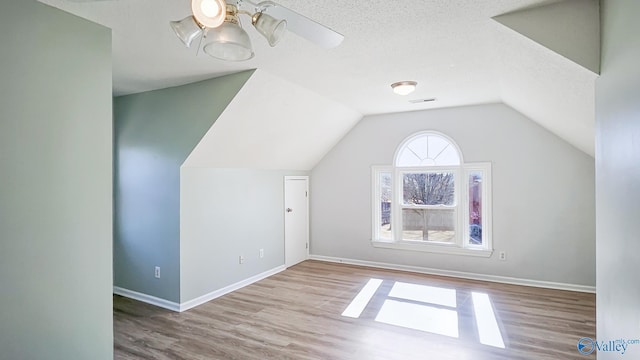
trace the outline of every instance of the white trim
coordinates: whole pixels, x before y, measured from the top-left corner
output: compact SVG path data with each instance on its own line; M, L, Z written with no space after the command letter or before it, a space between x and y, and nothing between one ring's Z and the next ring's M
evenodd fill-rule
M393 177L397 180L396 185L395 192L393 196L396 201L391 203L396 205L392 220L393 237L399 246L390 247L394 248L441 253L442 251L437 250L431 251L434 246L429 247L427 246L421 249L403 238L403 229L404 225L403 214L403 210L408 209L448 209L453 210L455 222L454 225L454 240L451 242L447 242L445 246L452 245L463 248L463 232L460 228L464 221L461 209L462 205L462 184L461 177L462 169L460 165L453 165L448 167L437 167L433 166L419 167L410 167L404 168L398 167L394 167ZM411 173L436 173L439 172L448 172L453 174L454 178L454 205L414 205L404 204L404 180L404 174ZM403 241L412 245L407 246L401 245ZM393 218L397 219L394 225ZM378 246L381 247L389 247L387 246ZM444 252L449 253L446 249ZM425 224L426 228L429 225Z
M435 243L431 244L420 241L413 241L409 240L395 241L372 240L371 242L373 247L382 248L405 250L417 251L433 253L482 257L488 258L492 255L493 251L492 249L475 248L467 247L462 247L457 243Z
M180 304L150 295L115 286L113 288L113 294L122 296L142 302L153 305L170 310L178 312L180 311Z
M482 202L482 215L482 246L470 245L470 239L468 231L464 234L463 245L470 249L477 248L493 250L492 217L493 213L492 208L492 162L477 162L473 163L466 163L463 167L463 180L466 184L464 194L464 201L466 205L463 208L465 213L462 224L465 224L465 228L469 227L469 187L468 182L470 174L475 171L482 172L483 179L481 196Z
M182 312L190 309L222 296L237 290L278 273L286 269L287 268L283 265L277 267L238 282L188 301L180 304L153 296L118 287L114 286L113 289L113 293L119 295L170 310L177 312Z
M280 266L238 282L217 290L180 304L180 313L212 300L237 290L273 275L274 275L286 269L284 265Z
M525 279L492 275L471 273L414 266L385 263L362 260L341 258L316 255L311 255L309 259L321 261L379 268L386 269L406 271L425 274L444 276L467 279L493 282L535 287L590 293L595 293L597 289L593 286L563 283Z
M493 254L491 187L491 176L492 166L491 162L469 163L464 162L461 150L455 141L447 135L436 131L427 130L415 133L404 139L395 150L393 164L390 168L392 172L391 221L392 227L391 242L380 238L380 190L379 177L386 167L376 166L371 166L372 182L371 198L372 226L372 243L373 247L415 251L483 257L489 258ZM453 210L455 219L455 236L454 241L443 243L431 242L427 244L415 242L404 238L404 229L403 211L407 209L438 209L445 208ZM403 178L405 174L416 173L432 173L435 172L451 172L454 176L454 206L442 206L405 204L403 200L404 183ZM399 158L405 149L409 149L416 157L421 157L408 147L413 142L425 138L428 146L429 137L437 137L446 141L457 152L459 163L455 165L422 165L400 166ZM482 172L483 180L481 199L482 197L482 241L480 245L471 244L469 233L469 174L473 171Z
M464 164L462 151L456 142L452 138L445 134L437 131L429 130L423 130L410 135L401 142L396 149L393 159L393 167L402 167L397 164L398 157L403 148L412 141L420 137L427 136L431 136L440 137L446 140L455 148L458 155L459 161L458 165L446 165L449 166L459 166Z
M286 180L309 180L309 176L307 175L285 175L284 178Z
M446 171L453 171L456 177L456 205L452 207L456 214L456 233L455 242L443 243L432 242L428 243L402 239L402 226L391 226L394 230L390 239L381 239L379 235L380 221L379 199L380 187L379 178L381 173L389 171L393 172L392 181L392 189L391 222L401 222L403 209L414 208L441 208L436 206L414 205L404 205L401 200L402 196L402 181L397 181L404 172L418 171L422 168L395 168L387 166L371 166L372 190L371 204L372 214L372 243L373 247L415 251L483 257L490 257L493 252L491 184L491 172L492 166L491 162L464 163L457 171L449 167ZM468 232L463 231L469 226L469 197L468 176L473 171L481 171L483 176L482 197L482 221L483 241L482 245L474 245L470 244Z
M380 231L382 214L381 203L381 192L380 175L383 173L389 173L391 181L391 190L393 194L394 178L393 166L383 166L373 165L371 168L372 188L371 203L370 203L373 214L372 229L372 237L376 239L380 239ZM395 216L391 212L391 207L389 217ZM393 230L390 239L391 242L393 239ZM393 195L391 195L391 200L393 199Z

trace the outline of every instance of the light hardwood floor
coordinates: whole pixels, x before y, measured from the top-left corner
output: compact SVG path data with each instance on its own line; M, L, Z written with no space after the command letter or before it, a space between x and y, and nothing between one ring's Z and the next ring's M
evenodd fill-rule
M278 274L185 312L177 313L114 295L115 359L433 359L595 359L595 354L583 355L577 351L577 341L583 337L595 338L595 295L582 293L458 279L314 261L305 261ZM483 328L474 309L472 293L489 295L505 348L482 345L477 328ZM358 319L340 315L368 281L373 278L384 280ZM422 296L414 297L390 292L396 283L414 284ZM389 321L393 304L408 307L411 313ZM454 303L441 302L436 294L454 295ZM428 332L390 324L387 322L420 327L426 325ZM441 332L435 324L442 324L447 330ZM477 311L487 315L491 311L484 308Z

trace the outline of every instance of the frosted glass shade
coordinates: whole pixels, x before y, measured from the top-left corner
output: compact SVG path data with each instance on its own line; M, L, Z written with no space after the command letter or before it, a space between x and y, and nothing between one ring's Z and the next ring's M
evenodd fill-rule
M189 16L179 21L173 21L169 23L171 27L179 39L184 43L187 48L189 48L194 39L201 35L203 31L198 25L193 16Z
M220 60L231 61L242 61L251 59L254 55L252 47L251 41L248 35L240 25L230 22L224 22L221 26L209 30L206 35L207 43L204 47L204 51L209 55Z
M391 84L394 93L404 96L409 94L414 91L417 85L417 82L413 81L400 81L402 82L398 82Z
M255 14L252 18L252 23L259 33L263 35L267 40L270 46L273 47L282 39L286 31L287 24L286 20L279 20L267 14L261 13L260 12Z

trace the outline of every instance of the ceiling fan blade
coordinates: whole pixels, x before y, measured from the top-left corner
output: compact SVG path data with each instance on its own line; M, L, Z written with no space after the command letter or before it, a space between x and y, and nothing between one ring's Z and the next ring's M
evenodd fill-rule
M345 37L343 35L296 12L271 1L263 1L256 5L266 13L276 18L287 20L287 30L325 48L331 48L339 46Z

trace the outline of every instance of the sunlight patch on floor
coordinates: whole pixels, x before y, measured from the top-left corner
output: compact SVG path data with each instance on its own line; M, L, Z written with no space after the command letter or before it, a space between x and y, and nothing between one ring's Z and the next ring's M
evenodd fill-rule
M454 310L444 309L431 306L386 299L375 320L379 322L432 333L458 338L458 313Z
M406 283L402 282L395 282L389 294L390 297L427 303L455 308L457 307L456 294L456 290L430 286Z
M505 349L505 345L489 295L485 293L471 292L471 303L466 301L460 305L463 309L458 308L458 293L455 289L400 282L394 282L388 294L377 294L384 298L374 302L376 307L380 306L375 317L376 322L457 338L461 338L459 332L462 331L464 340L478 341L482 344L498 348ZM342 316L354 318L359 318L378 292L384 280L371 278L343 312ZM472 307L476 327L460 330L459 311L470 312ZM462 296L468 299L468 292L463 292ZM477 339L472 332L477 329L478 334Z
M505 349L504 342L498 325L490 299L488 295L484 293L479 293L473 292L472 295L473 305L480 343L491 346Z
M344 311L341 316L356 318L359 318L371 299L374 295L382 283L382 279L373 279L372 277L356 296Z

